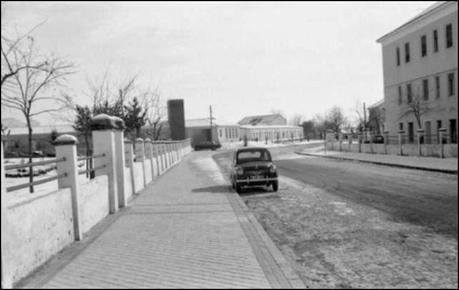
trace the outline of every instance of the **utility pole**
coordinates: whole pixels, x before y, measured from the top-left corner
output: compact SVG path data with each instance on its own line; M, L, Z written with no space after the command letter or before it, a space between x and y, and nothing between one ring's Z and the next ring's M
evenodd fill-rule
M213 141L212 134L212 128L213 126L212 121L213 117L212 116L212 108L210 104L209 108L210 112L210 139L211 143Z
M366 133L366 109L365 102L363 102L364 119L363 130L364 136L364 140L366 140L366 136L367 138Z

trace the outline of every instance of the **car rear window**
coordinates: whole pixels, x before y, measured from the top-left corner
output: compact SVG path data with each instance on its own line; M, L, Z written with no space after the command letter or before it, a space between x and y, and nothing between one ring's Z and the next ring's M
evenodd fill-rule
M237 154L237 162L240 163L255 161L271 161L271 159L268 151L242 151Z

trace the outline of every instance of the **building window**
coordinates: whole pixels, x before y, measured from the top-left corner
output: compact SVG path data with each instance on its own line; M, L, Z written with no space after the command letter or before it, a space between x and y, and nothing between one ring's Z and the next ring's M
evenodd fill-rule
M449 73L448 76L448 96L453 96L455 94L454 89L455 89L454 86L454 73Z
M410 47L408 42L406 43L405 44L405 61L407 64L410 60Z
M398 86L398 104L401 105L402 103L402 87L400 86Z
M412 101L412 95L411 84L407 84L407 103L411 103Z
M440 77L438 76L435 77L436 89L436 97L437 99L440 98Z
M451 119L449 120L450 142L453 143L457 143L457 128L456 119Z
M438 34L437 30L434 30L433 33L433 48L434 52L438 52Z
M429 90L428 83L428 79L424 79L423 82L423 96L424 100L428 100L429 96Z
M448 24L447 26L446 24L446 47L448 48L452 46L453 46L453 37L452 28L452 24Z
M414 126L413 122L408 122L408 141L409 143L413 143L414 141Z
M426 35L423 35L421 38L421 56L424 57L427 55L427 44Z
M396 49L396 60L397 66L400 66L400 50L398 46Z
M399 131L402 131L403 129L403 123L399 123Z
M437 143L440 143L440 136L439 136L440 134L440 130L442 125L442 121L441 120L437 120L437 137L436 135L437 139Z
M222 129L219 129L219 136L221 139L222 135Z

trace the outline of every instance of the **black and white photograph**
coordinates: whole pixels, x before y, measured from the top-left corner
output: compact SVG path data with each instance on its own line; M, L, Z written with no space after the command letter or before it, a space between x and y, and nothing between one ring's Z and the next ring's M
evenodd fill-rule
M458 289L458 1L1 1L1 289Z

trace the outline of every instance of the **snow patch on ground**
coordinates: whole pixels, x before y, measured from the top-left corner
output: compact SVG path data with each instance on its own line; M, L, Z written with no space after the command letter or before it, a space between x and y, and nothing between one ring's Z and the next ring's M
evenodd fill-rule
M344 202L339 202L333 201L335 202L330 202L329 204L333 205L335 213L339 214L340 215L345 215L354 214L354 212L351 208L347 207L346 203Z
M208 157L198 158L195 159L191 162L201 170L208 176L216 183L220 185L222 185L227 183L225 179L218 166L211 156L206 156Z

